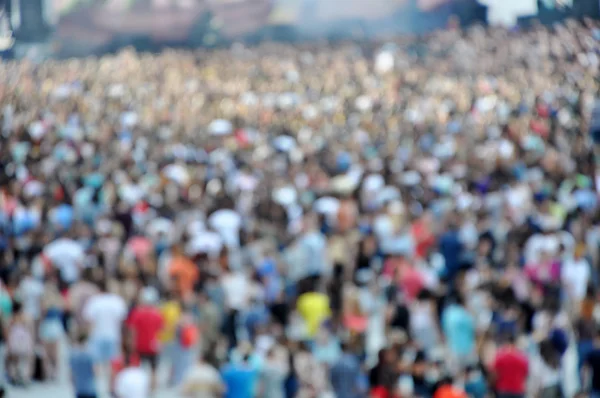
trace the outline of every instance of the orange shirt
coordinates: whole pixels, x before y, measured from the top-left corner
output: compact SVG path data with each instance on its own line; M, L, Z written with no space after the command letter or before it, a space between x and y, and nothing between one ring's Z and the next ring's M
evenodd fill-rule
M172 260L169 266L169 274L175 281L178 291L182 296L186 296L193 291L194 286L197 282L199 277L199 271L196 265L192 261L185 257L181 256L175 256Z
M455 387L449 384L446 384L437 389L433 397L434 398L468 398L467 394L462 390Z

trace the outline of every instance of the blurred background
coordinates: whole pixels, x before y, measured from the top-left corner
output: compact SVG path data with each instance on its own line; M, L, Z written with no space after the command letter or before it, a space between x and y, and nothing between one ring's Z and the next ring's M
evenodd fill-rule
M251 43L267 40L287 41L361 39L401 34L420 34L453 24L465 25L480 23L513 27L526 25L537 19L544 24L550 24L569 17L598 17L600 6L598 0L328 0L0 0L0 36L7 38L12 33L14 45L0 45L4 57L28 55L34 57L100 54L113 51L125 46L133 46L140 50L159 50L162 46L205 47L225 45L234 40Z

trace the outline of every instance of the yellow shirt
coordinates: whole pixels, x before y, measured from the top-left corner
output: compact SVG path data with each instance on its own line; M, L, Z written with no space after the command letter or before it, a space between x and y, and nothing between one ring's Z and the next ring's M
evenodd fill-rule
M162 330L160 334L160 338L161 342L166 343L173 341L175 339L176 329L181 317L181 309L179 304L175 301L167 301L161 308L161 312L163 317L164 325Z
M323 322L329 318L331 314L329 299L325 294L314 292L310 292L301 295L297 301L297 309L299 313L305 321L309 337L314 337L318 331Z

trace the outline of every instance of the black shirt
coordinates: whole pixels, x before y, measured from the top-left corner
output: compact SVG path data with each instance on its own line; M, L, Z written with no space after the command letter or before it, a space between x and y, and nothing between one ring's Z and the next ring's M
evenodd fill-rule
M592 381L591 385L592 391L596 393L600 393L600 348L594 348L588 355L584 363L591 369L592 373Z

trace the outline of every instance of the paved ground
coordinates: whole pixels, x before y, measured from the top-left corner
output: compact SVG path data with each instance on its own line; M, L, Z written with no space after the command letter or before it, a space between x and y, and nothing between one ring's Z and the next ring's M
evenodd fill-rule
M63 361L62 372L57 382L53 383L36 384L31 386L26 389L9 389L8 398L70 398L74 396L70 385L66 362L67 358L66 353L67 350L63 347L61 356ZM575 348L572 345L567 352L564 359L564 385L566 398L570 398L579 388L576 371L577 357ZM179 398L177 391L169 390L162 388L151 398ZM98 398L109 398L107 384L106 380L99 385L100 394ZM166 367L162 366L159 370L159 379L164 381L166 379L167 371Z
M50 383L36 383L26 388L13 388L9 389L7 397L10 398L70 398L74 397L70 382L70 377L68 373L67 358L67 348L63 345L61 352L61 358L62 362L61 369L61 373L58 381ZM176 391L161 388L152 398L176 398L179 396ZM105 378L98 384L99 394L98 398L110 398L108 391L108 380ZM161 366L159 373L160 380L165 380L167 375L168 370L165 366Z

